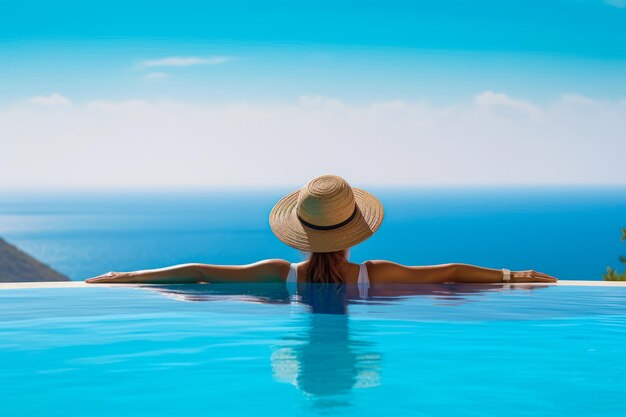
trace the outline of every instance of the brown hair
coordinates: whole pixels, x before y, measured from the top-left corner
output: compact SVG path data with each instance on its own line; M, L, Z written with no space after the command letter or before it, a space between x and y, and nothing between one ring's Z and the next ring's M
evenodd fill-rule
M309 262L307 273L307 281L313 283L331 283L340 284L344 282L343 278L339 269L342 262L346 260L347 250L344 249L339 251L323 253L315 252L310 253Z

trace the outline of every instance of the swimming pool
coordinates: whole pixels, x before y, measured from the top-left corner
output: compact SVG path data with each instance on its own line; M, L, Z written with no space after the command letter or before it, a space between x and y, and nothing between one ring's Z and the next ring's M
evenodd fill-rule
M626 287L523 286L511 288L472 285L396 286L372 290L368 298L360 298L356 289L332 286L302 286L294 296L282 285L208 285L153 287L103 287L40 289L5 289L0 291L0 415L6 417L57 416L170 416L174 415L257 416L349 415L486 416L626 416Z

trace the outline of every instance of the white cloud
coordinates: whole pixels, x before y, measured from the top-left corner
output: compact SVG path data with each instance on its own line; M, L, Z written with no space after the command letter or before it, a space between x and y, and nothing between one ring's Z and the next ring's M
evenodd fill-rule
M586 106L593 107L602 104L597 100L576 94L567 94L562 96L560 102L563 104L568 104L580 106Z
M147 74L146 74L144 78L148 80L153 80L151 81L158 80L162 80L168 77L168 74L164 72L152 72Z
M486 92L465 103L448 106L436 106L423 102L395 101L356 105L321 96L304 96L294 102L266 104L236 103L213 105L135 100L118 102L96 101L70 106L41 106L29 101L0 110L0 188L40 187L149 186L297 185L320 173L334 172L359 185L567 183L625 183L626 165L623 160L626 150L626 101L596 101L580 96L566 96L542 106L498 93Z
M541 109L537 106L527 101L520 100L511 98L505 94L492 92L493 91L487 91L480 94L475 97L475 103L480 107L498 110L499 109L507 109L523 113L532 117L537 117L541 115Z
M40 106L67 106L71 105L71 101L67 98L62 95L57 93L55 93L48 95L42 95L29 98L27 102L33 105Z
M303 95L298 98L298 103L303 107L308 108L312 108L334 110L338 110L344 108L344 104L339 100L319 95L311 96Z
M119 102L103 101L95 101L89 102L84 105L84 109L98 113L106 116L113 115L121 116L127 114L150 110L154 106L148 101L136 99L134 100L128 100Z
M613 6L619 8L625 8L626 6L626 0L605 0L605 3L611 6Z
M225 63L231 61L233 58L229 56L213 56L209 57L169 57L143 61L138 65L143 68L164 67L184 67L196 65L216 65Z

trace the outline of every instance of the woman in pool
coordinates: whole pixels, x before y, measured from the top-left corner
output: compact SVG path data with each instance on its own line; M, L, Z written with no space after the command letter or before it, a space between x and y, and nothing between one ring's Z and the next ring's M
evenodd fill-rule
M407 266L383 260L368 261L359 265L347 261L349 248L369 238L380 226L384 216L383 207L379 200L366 191L351 187L343 178L333 175L325 175L313 179L302 188L285 196L275 205L270 214L270 225L272 230L281 241L294 248L310 253L308 260L300 263L290 263L284 260L270 259L247 265L235 266L196 264L187 264L158 269L129 272L112 272L87 280L88 283L158 283L163 284L235 282L339 283L354 284L367 288L371 284L406 283L448 283L557 282L556 278L533 270L513 271L506 269L492 269L457 263L429 266Z

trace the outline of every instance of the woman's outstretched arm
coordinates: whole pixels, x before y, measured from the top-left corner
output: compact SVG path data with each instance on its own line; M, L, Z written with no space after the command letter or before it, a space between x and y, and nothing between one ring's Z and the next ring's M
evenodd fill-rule
M369 275L373 282L386 283L497 283L503 282L503 270L486 268L472 265L456 263L430 266L408 266L386 261L367 261ZM510 283L529 282L557 282L556 278L543 273L531 270L511 271Z
M289 262L282 260L275 259L257 262L252 264L239 266L231 265L186 264L157 269L126 272L112 272L86 280L87 283L143 283L166 284L243 282L278 282L283 281L289 270Z

